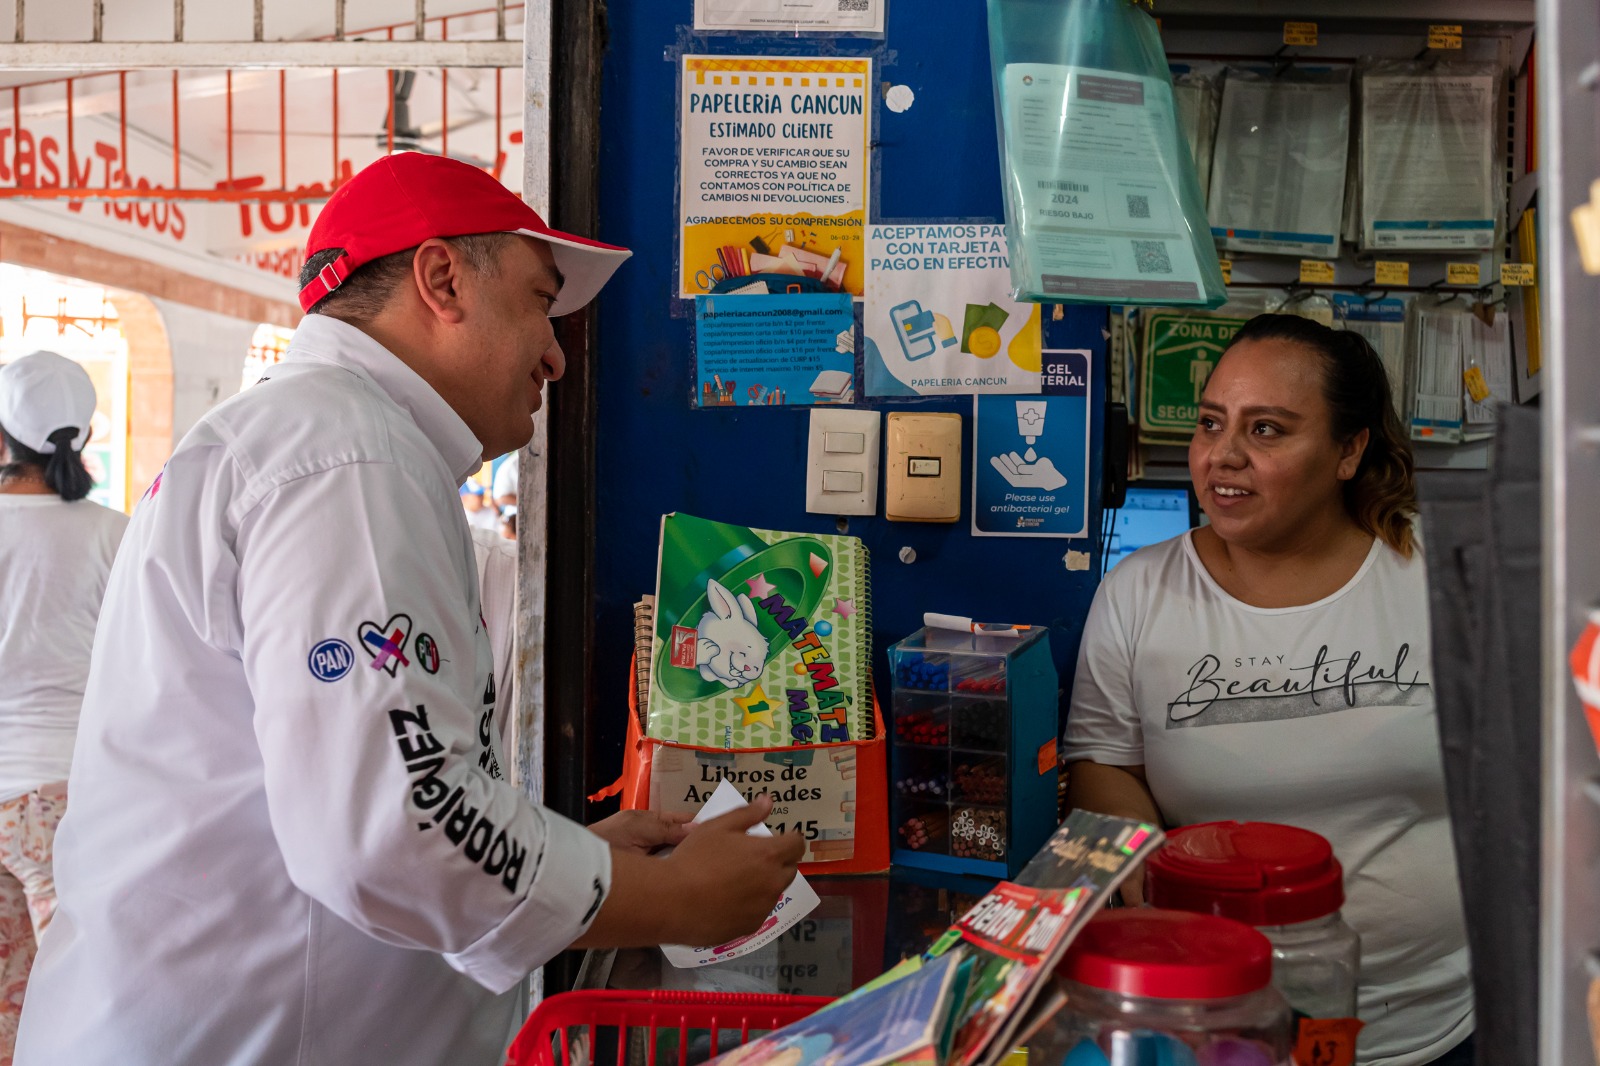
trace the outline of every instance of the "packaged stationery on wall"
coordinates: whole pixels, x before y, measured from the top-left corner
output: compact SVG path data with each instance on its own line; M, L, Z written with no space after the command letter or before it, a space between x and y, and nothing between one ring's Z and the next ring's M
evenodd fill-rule
M989 32L1014 297L1032 301L1218 306L1226 297L1222 272L1210 234L1194 160L1180 128L1170 73L1154 18L1127 0L988 0Z
M1465 388L1464 383L1465 357L1476 320L1468 311L1453 304L1438 305L1427 299L1414 301L1409 328L1414 359L1409 369L1406 420L1412 440L1440 443L1460 443L1463 439Z
M1373 251L1492 251L1503 228L1506 197L1501 69L1492 64L1439 62L1369 61L1360 74L1360 162L1361 246Z
M1203 203L1209 194L1209 181L1217 129L1222 83L1221 76L1189 70L1174 70L1173 89L1181 129L1195 164Z
M1506 315L1490 312L1484 315L1472 314L1463 357L1463 379L1466 391L1463 438L1470 441L1494 436L1498 419L1496 406L1514 402L1513 372L1509 322Z
M1386 370L1395 412L1403 417L1410 359L1407 345L1406 316L1406 301L1400 297L1386 296L1379 298L1353 293L1336 293L1332 297L1336 326L1361 334L1378 353Z
M1224 86L1212 166L1209 211L1213 236L1224 249L1332 259L1338 255L1350 130L1350 70L1345 68L1331 71L1288 70L1278 74L1230 68Z

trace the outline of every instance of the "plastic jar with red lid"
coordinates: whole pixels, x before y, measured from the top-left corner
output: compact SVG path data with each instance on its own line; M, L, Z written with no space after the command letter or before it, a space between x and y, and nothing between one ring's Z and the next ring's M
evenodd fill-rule
M1272 986L1271 946L1264 936L1244 924L1212 916L1148 908L1104 911L1089 922L1072 944L1055 977L1057 990L1066 996L1066 1004L1029 1042L1029 1060L1037 1066L1284 1066L1290 1062L1291 1018L1283 999Z
M1355 1021L1360 951L1358 934L1342 921L1340 910L1344 902L1343 870L1325 837L1297 827L1259 822L1218 822L1193 825L1169 831L1166 844L1146 863L1147 896L1154 906L1227 917L1254 926L1272 942L1274 984L1299 1018L1317 1020L1325 1024L1302 1029L1297 1045L1317 1040L1341 1045L1342 1053L1326 1061L1340 1061L1352 1055L1359 1022Z

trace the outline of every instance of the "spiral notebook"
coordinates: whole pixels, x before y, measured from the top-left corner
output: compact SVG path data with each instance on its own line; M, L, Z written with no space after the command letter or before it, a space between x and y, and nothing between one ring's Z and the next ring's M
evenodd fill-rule
M663 517L651 646L646 731L649 737L690 746L739 749L850 742L871 738L871 623L868 554L860 539L834 534L805 534L752 529L676 513Z

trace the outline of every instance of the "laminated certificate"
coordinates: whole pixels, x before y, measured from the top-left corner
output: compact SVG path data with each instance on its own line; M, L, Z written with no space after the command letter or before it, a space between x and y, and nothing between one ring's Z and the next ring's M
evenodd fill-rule
M1107 70L1049 64L1011 63L1004 68L1000 106L1005 150L1005 175L1014 284L1023 298L1203 304L1210 294L1197 247L1208 253L1219 291L1221 278L1203 216L1187 220L1182 203L1185 182L1198 202L1193 160L1179 133L1171 81Z

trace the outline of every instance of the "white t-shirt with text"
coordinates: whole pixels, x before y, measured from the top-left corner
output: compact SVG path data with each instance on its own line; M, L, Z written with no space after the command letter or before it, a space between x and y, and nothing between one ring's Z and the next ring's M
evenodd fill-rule
M1085 626L1065 739L1068 759L1144 766L1153 795L1169 826L1230 819L1284 823L1315 831L1329 840L1346 873L1345 919L1362 937L1359 1013L1366 1023L1357 1047L1361 1066L1417 1066L1431 1061L1468 1036L1474 1023L1469 961L1435 712L1424 561L1419 550L1408 560L1378 541L1346 586L1314 604L1272 609L1249 606L1226 593L1206 571L1186 534L1136 552L1110 572L1097 594Z

